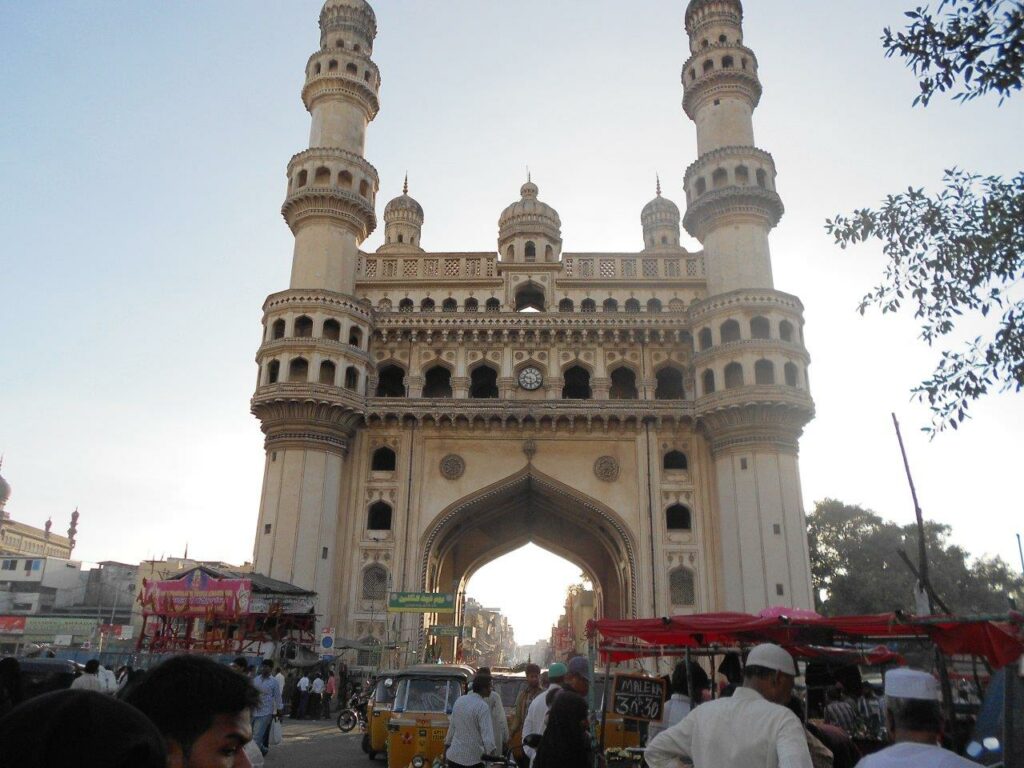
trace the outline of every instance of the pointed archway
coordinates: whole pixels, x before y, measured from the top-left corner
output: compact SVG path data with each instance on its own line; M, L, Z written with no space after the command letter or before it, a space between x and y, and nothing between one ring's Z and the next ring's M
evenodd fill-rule
M422 542L421 583L427 591L449 591L454 583L460 593L472 575L485 564L530 542L579 566L590 578L597 593L599 615L618 618L635 617L637 608L636 545L619 515L600 502L528 466L519 472L462 499L446 508L427 531Z

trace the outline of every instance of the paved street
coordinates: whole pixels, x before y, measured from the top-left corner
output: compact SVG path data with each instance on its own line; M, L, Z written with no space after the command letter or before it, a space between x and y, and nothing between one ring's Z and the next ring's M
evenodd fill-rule
M383 755L371 762L360 747L362 734L358 729L349 734L342 734L332 721L311 721L298 723L285 719L284 724L284 742L271 750L265 761L266 768L347 768L351 767L382 768L384 764Z

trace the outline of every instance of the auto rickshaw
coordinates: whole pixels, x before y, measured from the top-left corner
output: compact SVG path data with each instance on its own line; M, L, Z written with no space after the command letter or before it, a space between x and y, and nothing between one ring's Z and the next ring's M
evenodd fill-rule
M608 711L603 714L604 720L604 739L603 744L605 749L622 749L639 747L641 742L641 722L633 719L626 719L614 711ZM594 697L597 721L594 734L600 744L602 715L605 704L604 698L607 680L603 674L599 674L594 676Z
M362 746L363 750L371 760L375 759L376 755L386 750L387 732L387 725L391 715L391 709L395 696L398 671L394 670L386 670L380 672L376 677L366 706L366 732L363 737Z
M394 677L395 695L387 728L387 744L388 768L431 768L436 759L439 765L445 751L444 740L448 729L450 716L455 700L466 692L475 671L470 667L459 665L441 665L424 664L412 666L401 671Z

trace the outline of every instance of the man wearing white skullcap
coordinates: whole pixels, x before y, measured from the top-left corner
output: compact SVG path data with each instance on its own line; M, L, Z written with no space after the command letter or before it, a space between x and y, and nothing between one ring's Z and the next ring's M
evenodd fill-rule
M889 731L893 736L895 744L864 758L857 764L857 768L977 768L977 764L969 761L939 746L943 722L940 703L941 696L938 683L932 675L922 671L905 668L890 670L885 676L885 700Z
M744 684L731 696L697 706L677 724L661 732L648 744L644 757L650 768L669 768L680 765L680 759L691 760L695 768L811 768L812 764L803 727L797 716L784 705L789 702L797 670L793 658L786 650L774 644L763 644L751 649L744 670Z

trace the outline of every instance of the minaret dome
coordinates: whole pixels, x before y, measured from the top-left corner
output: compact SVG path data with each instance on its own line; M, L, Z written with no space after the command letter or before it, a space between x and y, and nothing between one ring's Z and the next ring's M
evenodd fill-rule
M394 250L413 250L422 251L421 242L421 231L424 220L424 213L421 204L408 194L408 177L407 175L403 186L403 194L387 202L383 216L385 224L385 242L377 250L383 252Z
M656 184L656 197L645 205L641 213L645 250L679 246L680 218L680 211L676 204L670 200L662 196L661 191L660 178Z
M498 243L499 257L503 262L516 263L531 263L535 262L554 263L559 261L562 245L559 215L556 210L538 199L539 189L528 176L528 180L520 189L521 199L507 207L499 216L499 234Z

